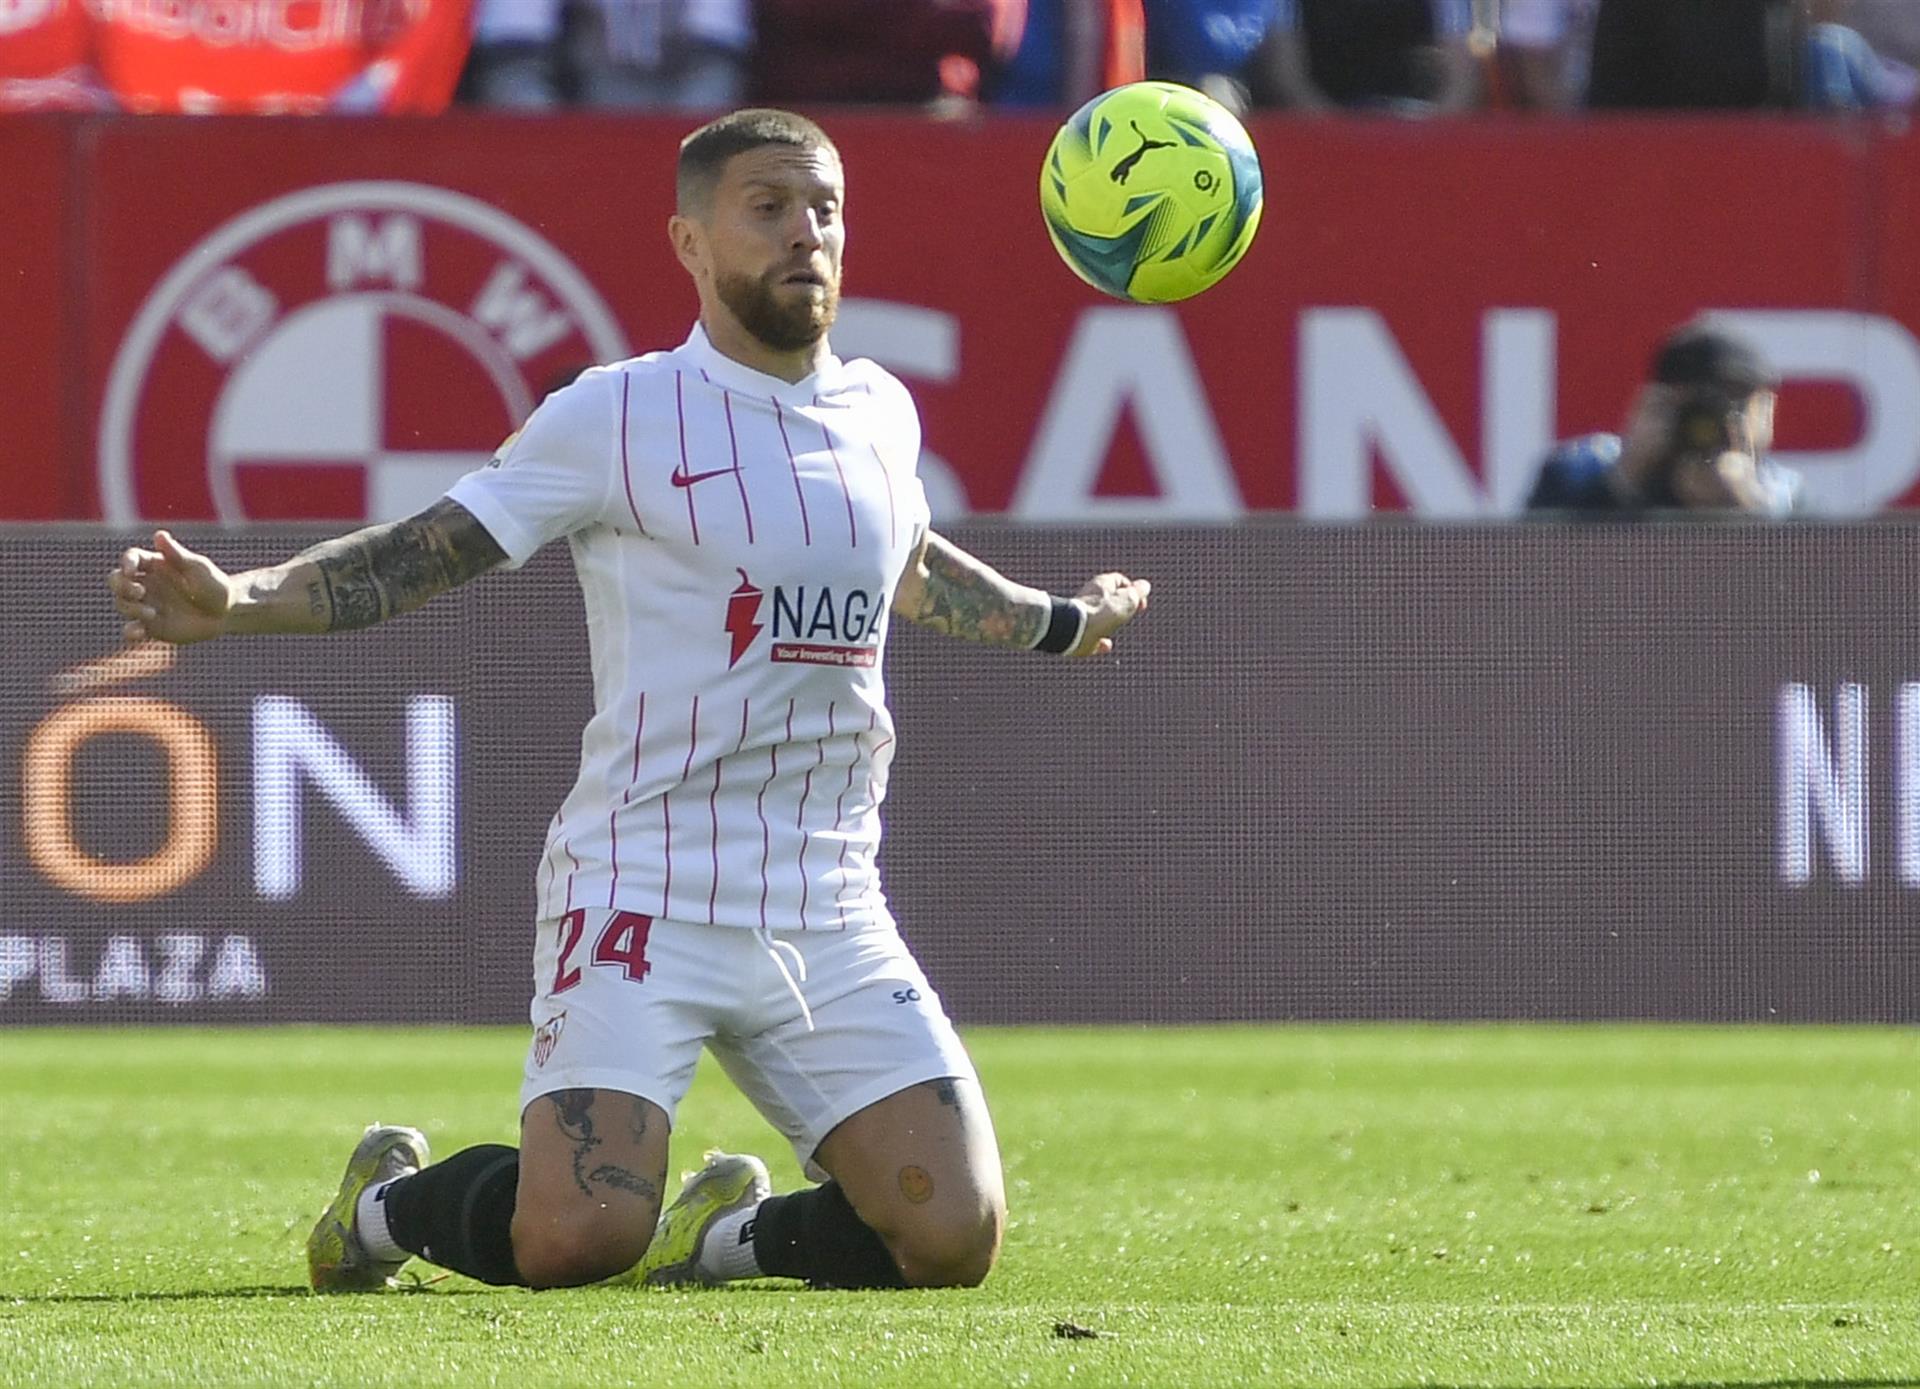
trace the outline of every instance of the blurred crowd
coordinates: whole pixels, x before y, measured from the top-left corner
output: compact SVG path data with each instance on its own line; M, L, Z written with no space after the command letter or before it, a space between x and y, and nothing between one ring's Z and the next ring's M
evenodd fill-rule
M1908 108L1920 95L1920 0L0 0L0 107L190 111L434 113L455 102L523 111L565 108L703 110L743 103L895 103L961 113L979 106L1068 108L1118 83L1151 76L1198 85L1233 107L1428 115L1477 110L1776 108L1846 111Z

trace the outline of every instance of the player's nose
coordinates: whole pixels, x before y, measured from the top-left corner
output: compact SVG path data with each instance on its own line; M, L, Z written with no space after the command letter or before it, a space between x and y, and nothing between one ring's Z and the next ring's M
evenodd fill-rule
M824 244L824 233L818 214L812 208L805 208L798 211L792 231L792 244L795 249L815 250Z

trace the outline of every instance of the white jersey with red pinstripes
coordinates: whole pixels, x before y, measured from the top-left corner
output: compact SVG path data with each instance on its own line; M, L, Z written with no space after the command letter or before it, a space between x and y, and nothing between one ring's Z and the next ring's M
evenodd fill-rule
M829 359L812 377L792 385L721 356L698 327L682 347L593 370L546 400L491 465L460 480L447 494L473 514L518 567L547 541L567 535L584 595L596 696L574 788L553 820L536 887L543 920L580 907L607 907L676 920L783 930L865 925L885 911L875 860L894 728L886 703L881 664L894 588L930 519L916 471L921 426L906 388L870 361Z

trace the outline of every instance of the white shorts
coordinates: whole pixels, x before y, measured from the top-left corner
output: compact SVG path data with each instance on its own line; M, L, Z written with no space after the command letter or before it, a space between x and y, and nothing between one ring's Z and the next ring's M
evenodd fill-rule
M939 999L890 920L841 931L771 931L649 919L632 913L578 909L539 926L531 1020L534 1029L521 1092L522 1109L543 1094L572 1088L600 1088L638 1095L661 1107L671 1121L692 1080L700 1050L706 1046L761 1114L788 1139L801 1163L817 1180L825 1177L810 1161L826 1134L857 1111L912 1085L940 1078L976 1079L974 1068Z

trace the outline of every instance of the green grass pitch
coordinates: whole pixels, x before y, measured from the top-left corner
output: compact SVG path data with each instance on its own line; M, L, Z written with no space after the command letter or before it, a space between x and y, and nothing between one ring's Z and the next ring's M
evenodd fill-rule
M0 1385L685 1386L930 1385L1890 1385L1920 1382L1920 1033L1892 1030L1494 1027L980 1030L970 1035L1000 1127L1013 1212L1002 1264L983 1289L947 1293L819 1294L780 1284L684 1293L492 1291L454 1278L421 1292L321 1299L304 1291L303 1237L361 1126L372 1119L420 1123L441 1151L512 1136L521 1030L0 1031ZM771 1157L781 1186L798 1180L792 1160L716 1073L704 1070L680 1117L675 1172L708 1145L749 1146Z

